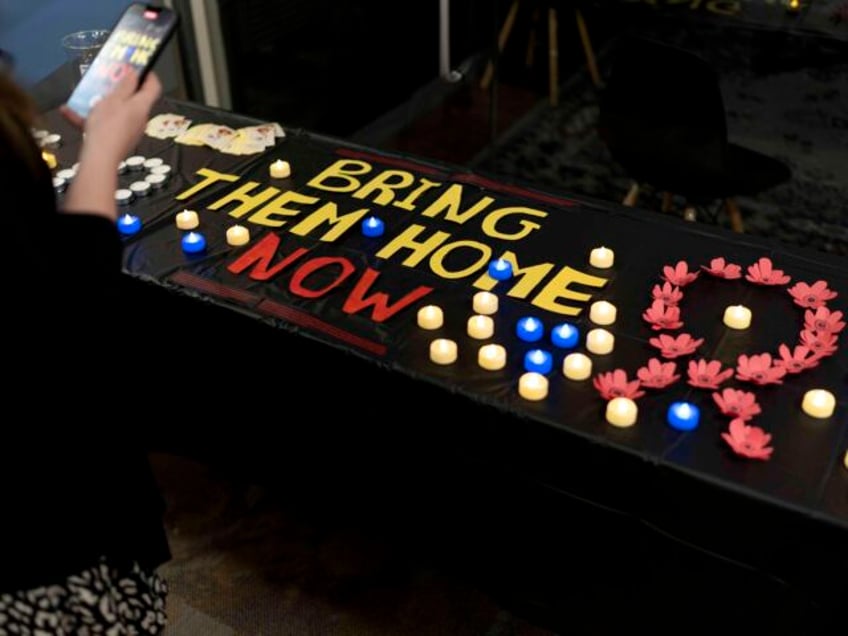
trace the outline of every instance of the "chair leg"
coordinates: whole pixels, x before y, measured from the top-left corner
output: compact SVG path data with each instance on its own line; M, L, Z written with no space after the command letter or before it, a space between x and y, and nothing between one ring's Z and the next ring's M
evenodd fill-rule
M631 207L635 206L638 200L640 190L640 186L637 182L633 182L627 194L621 203L625 206Z
M525 67L529 69L533 67L535 60L535 52L537 40L537 31L539 23L539 10L537 7L533 12L531 18L532 27L529 34L527 47L525 55Z
M549 62L549 94L550 104L555 107L558 103L559 92L558 89L559 72L558 67L558 35L557 14L556 9L550 8L548 12Z
M744 225L742 215L740 210L734 199L728 197L724 202L729 216L732 230L739 233L744 233Z
M662 195L661 211L665 213L671 212L673 208L673 193L665 191Z
M593 49L586 24L581 11L576 8L576 21L589 72L594 85L597 89L602 86L602 82L596 61Z
M684 220L688 221L693 222L697 220L697 212L695 207L691 205L687 205L684 210L683 216Z
M498 48L497 55L500 55L503 50L514 25L520 2L520 0L513 0L505 20L498 37ZM482 77L480 84L481 89L486 90L491 82L493 77L494 69L493 61L489 61Z

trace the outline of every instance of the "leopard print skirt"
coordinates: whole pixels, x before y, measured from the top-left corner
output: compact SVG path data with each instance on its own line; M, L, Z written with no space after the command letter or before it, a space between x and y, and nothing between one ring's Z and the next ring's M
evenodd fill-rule
M168 586L156 573L143 571L136 563L129 571L119 571L102 559L99 564L67 578L64 584L46 586L8 594L0 594L0 636L26 636L153 635L161 634L166 624L165 604Z

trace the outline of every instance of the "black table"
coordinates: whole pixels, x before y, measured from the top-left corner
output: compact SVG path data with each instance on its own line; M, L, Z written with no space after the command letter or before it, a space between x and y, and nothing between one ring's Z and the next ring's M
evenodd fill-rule
M241 156L144 137L137 153L163 159L174 171L165 188L128 206L144 223L140 233L126 237L125 267L138 329L150 346L127 344L128 375L134 375L139 409L151 408L151 428L168 407L166 430L196 445L214 445L234 452L250 438L251 465L299 465L303 480L347 481L333 461L345 456L347 471L373 471L387 484L399 479L392 471L413 465L425 491L443 476L462 494L449 531L504 557L511 542L524 547L510 553L517 568L561 555L574 567L576 553L592 573L614 569L617 582L646 576L645 554L675 554L684 546L708 561L732 562L826 604L839 596L831 581L848 563L848 470L842 464L848 448L848 349L842 345L813 369L786 378L782 385L762 387L732 379L721 385L754 392L763 412L751 422L773 434L774 455L766 462L735 456L719 434L728 427L707 390L686 383L686 362L703 358L734 368L739 354L777 353L779 343L795 345L805 317L787 290L797 283L823 280L839 295L826 306L844 312L848 295L846 260L639 210L497 180L458 167L377 151L299 130L289 131L263 154ZM683 261L700 274L684 291L682 330L705 340L696 353L676 359L680 380L665 390L645 389L635 427L618 428L605 423L605 401L589 381L567 380L560 371L566 349L520 341L514 330L518 319L533 315L549 329L566 320L587 333L589 303L604 298L618 307L613 353L594 356L593 375L623 368L630 379L657 351L648 341L658 334L642 317L665 266ZM492 340L505 346L509 358L503 371L485 371L476 362L480 342L465 335L474 293L487 286L501 298ZM788 284L770 286L713 277L699 268L718 256L746 268L765 256L792 278ZM547 399L525 400L516 391L525 352L539 346L555 355ZM258 123L231 113L166 99L157 110L235 127ZM196 256L184 253L174 215L186 207L198 211L208 248ZM837 395L836 413L827 419L810 418L799 409L805 390L823 387ZM666 408L677 399L698 404L703 418L695 431L679 432L666 425ZM483 278L490 259L511 252L527 273L504 282ZM266 443L282 431L325 449L311 455L305 473L296 451ZM384 236L363 237L358 220L343 230L338 220L365 210L386 221ZM741 302L753 310L752 328L735 332L722 325L723 308ZM436 336L455 340L460 355L454 364L436 365L428 358L429 344ZM61 167L74 162L76 134L53 112L46 122L66 140L58 152ZM426 303L443 307L446 324L434 332L417 327L415 311ZM602 270L588 264L590 250L602 244L615 250L615 266ZM251 230L251 243L238 249L226 245L225 230L238 222ZM290 179L270 179L269 164L280 157L291 163ZM362 184L379 174L387 188L364 193ZM319 464L333 438L341 441L331 462ZM213 431L223 423L229 432L223 437ZM558 568L545 581L562 581ZM121 176L125 185L143 173Z

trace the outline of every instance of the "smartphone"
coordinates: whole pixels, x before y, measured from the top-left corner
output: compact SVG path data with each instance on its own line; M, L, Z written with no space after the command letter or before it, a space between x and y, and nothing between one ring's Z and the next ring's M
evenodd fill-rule
M131 3L113 27L107 40L73 91L67 102L68 107L83 118L87 117L94 104L113 89L131 67L139 74L139 84L155 62L177 26L178 16L172 9L141 3Z

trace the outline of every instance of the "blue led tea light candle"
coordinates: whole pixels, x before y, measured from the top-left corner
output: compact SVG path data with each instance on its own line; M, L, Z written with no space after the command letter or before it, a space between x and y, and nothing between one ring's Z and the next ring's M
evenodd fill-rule
M568 349L577 346L581 334L575 325L565 322L554 327L551 333L551 339L553 344L558 347Z
M537 342L544 336L544 325L539 319L532 317L525 317L518 320L516 327L516 334L522 341L529 342Z
M539 373L545 375L552 371L553 357L550 352L540 349L534 349L526 352L524 359L524 366L526 371Z
M699 424L700 411L698 407L693 404L686 402L673 402L669 408L667 414L667 420L669 425L673 428L682 431L689 431L695 429Z
M513 268L511 262L503 258L499 258L490 262L488 268L488 273L491 278L500 281L509 279L513 273Z
M201 233L191 231L184 235L181 241L183 251L188 254L194 254L202 252L206 249L206 239Z
M382 220L374 216L370 216L363 221L361 227L363 235L367 237L380 237L385 231L385 225Z
M117 223L117 228L122 235L133 235L140 231L142 224L140 218L129 213L125 213L118 218Z

